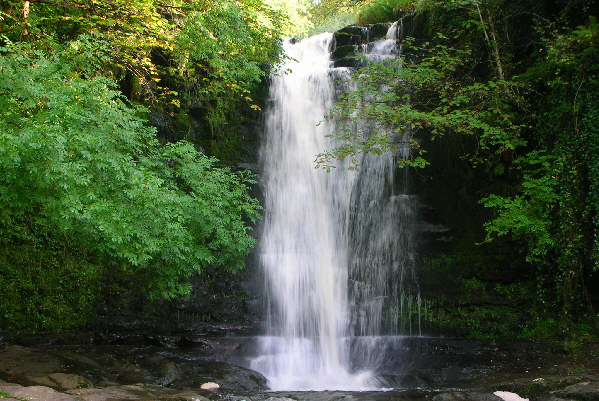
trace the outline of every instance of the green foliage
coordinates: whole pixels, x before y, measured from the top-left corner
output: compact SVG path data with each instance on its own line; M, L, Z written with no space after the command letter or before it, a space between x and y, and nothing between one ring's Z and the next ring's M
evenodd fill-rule
M591 18L588 26L575 28L569 35L559 36L548 43L546 56L539 58L534 66L523 77L545 95L533 99L532 105L539 112L535 142L542 151L534 151L519 159L519 167L522 172L521 186L515 195L487 197L484 201L487 206L496 208L497 216L486 225L490 238L494 235L511 235L525 243L530 261L554 274L550 290L544 297L548 304L561 308L563 321L570 333L578 335L577 322L592 311L592 302L585 283L599 263L597 249L599 192L597 171L599 154L597 118L599 114L599 99L596 95L598 88L596 77L599 70L599 53L596 46L598 33L595 20Z
M186 108L206 108L208 121L213 135L224 129L227 123L240 107L240 103L246 102L258 109L250 96L254 88L266 73L261 67L272 63L278 59L279 46L275 40L278 34L278 30L266 27L260 23L262 8L256 8L255 2L245 1L243 9L234 1L217 2L208 10L196 11L189 13L175 39L176 61L172 74L180 76L184 81L184 94L183 101Z
M206 0L162 1L85 0L70 2L33 2L1 1L0 11L0 73L0 167L3 173L0 179L0 248L4 285L11 287L9 297L0 305L2 326L8 329L55 330L81 326L93 318L92 306L100 283L116 276L150 292L151 297L171 298L190 293L190 278L205 269L236 271L255 242L249 235L248 224L258 218L259 205L248 194L253 176L217 166L218 161L197 152L193 145L183 142L161 145L156 137L156 130L147 125L145 108L131 106L118 90L115 80L129 100L152 105L156 114L171 118L183 133L161 132L170 141L183 137L206 142L206 135L224 150L239 143L234 133L243 116L258 107L253 92L280 55L279 32L285 18L260 0L211 2ZM191 131L190 109L205 132ZM73 295L56 300L63 291ZM31 277L28 284L17 277Z
M402 12L414 10L415 4L415 0L373 0L366 3L359 12L357 21L359 25L363 25L387 22L392 22L396 20L400 17Z
M129 107L113 88L114 84L103 77L80 71L70 57L73 50L94 60L93 49L81 41L48 54L23 45L2 50L6 53L0 60L0 106L4 112L0 120L0 165L4 173L0 179L1 200L0 231L3 246L21 243L36 243L39 239L34 226L52 234L53 240L68 248L85 249L95 263L107 268L136 272L147 277L153 295L168 298L189 293L187 278L207 266L220 266L231 270L238 269L253 243L244 219L254 220L259 216L257 201L249 197L247 185L253 182L247 174L214 167L216 161L196 151L192 145L182 142L161 147L155 137L155 130L146 126L139 116L142 110Z
M480 201L487 207L496 208L497 214L495 218L485 224L487 235L486 241L491 241L495 235L499 236L511 234L516 238L526 241L528 253L527 258L528 262L541 262L553 249L556 244L551 232L551 220L553 205L560 198L555 188L556 183L551 174L551 168L554 161L552 157L540 154L536 152L532 152L515 161L515 165L527 164L522 168L525 172L523 178L521 190L518 195L511 197L502 197L494 194Z
M318 34L324 32L333 32L346 26L355 24L357 20L357 13L364 3L364 0L323 0L312 4L309 9L310 17L314 24L314 28L309 31L310 35Z
M345 121L361 121L367 123L347 124L335 135L343 144L318 156L319 165L328 169L334 159L354 156L359 153L370 153L379 154L398 146L394 143L396 134L407 132L414 136L424 131L433 138L450 133L474 136L487 157L500 157L525 144L520 135L523 124L515 122L514 113L519 109L517 92L522 88L518 83L497 80L483 81L467 75L470 65L475 62L471 51L448 46L444 35L439 35L434 44L426 42L421 46L413 45L409 38L404 44L404 51L420 55L417 60L405 59L371 63L354 74L358 89L343 95L332 114ZM425 167L428 163L424 157L425 152L416 141L412 141L412 151L409 157L400 161L401 166ZM472 154L473 160L479 159L479 154Z
M0 167L3 173L0 179L0 252L5 283L11 292L1 305L0 323L7 329L56 330L80 326L94 317L91 309L99 284L117 276L153 296L168 299L190 293L190 278L205 269L236 271L254 243L247 225L258 217L259 205L248 194L253 176L217 166L219 162L196 151L196 146L183 142L164 145L165 136L170 142L185 136L203 144L209 139L228 151L240 141L235 134L237 125L252 108L259 109L253 92L280 55L279 31L285 18L260 0L211 2L203 0L175 1L107 0L55 2L20 2L10 0L0 2L0 82ZM132 107L123 94L131 101L151 105L155 115L174 122L172 131L161 130L163 146L156 137L156 130L147 125L145 107ZM56 297L65 291L72 295L59 302ZM31 277L29 285L16 277Z
M311 2L307 0L265 0L270 7L280 12L286 17L281 26L281 33L286 37L305 38L313 26L312 19L310 18L309 9L311 5Z
M154 104L158 108L173 113L180 107L187 112L191 107L206 110L210 136L230 136L241 117L240 106L258 108L251 97L256 85L267 73L269 67L278 61L280 49L278 38L284 19L281 13L273 10L260 0L228 1L215 2L203 0L175 1L159 1L85 0L79 2L55 3L49 2L31 3L29 17L24 20L19 17L21 11L17 3L6 9L6 23L0 26L0 33L13 42L24 41L36 42L43 46L54 42L65 43L76 41L83 35L104 41L106 57L103 61L104 74L121 82L126 95L133 100Z
M109 43L113 64L125 70L129 70L140 76L147 77L156 71L150 59L150 50L157 46L169 46L169 39L175 26L173 19L174 4L153 1L139 0L128 1L120 0L85 0L78 2L55 3L46 2L30 4L28 19L21 18L23 2L14 2L5 9L8 23L2 27L2 33L13 41L23 40L53 40L64 42L76 39L79 35L84 34L105 38Z

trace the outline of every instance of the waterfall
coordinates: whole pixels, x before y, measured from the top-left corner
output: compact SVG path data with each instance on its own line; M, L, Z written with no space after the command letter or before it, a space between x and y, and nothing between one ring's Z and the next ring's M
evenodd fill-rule
M414 198L406 193L407 176L399 172L394 154L390 152L380 156L363 156L360 171L351 171L343 160L331 172L315 169L315 156L337 144L328 135L335 130L335 122L324 118L334 104L338 81L350 82L348 69L330 67L330 51L333 35L323 34L301 41L289 40L283 45L288 58L272 79L270 90L271 104L267 111L263 143L260 153L265 201L265 216L260 252L266 285L266 335L259 340L260 355L252 360L250 367L264 374L272 390L366 390L379 388L383 385L376 377L374 362L382 334L397 334L400 315L400 295L405 276L413 275L416 204ZM390 38L375 45L370 54L378 60L393 57L395 39Z

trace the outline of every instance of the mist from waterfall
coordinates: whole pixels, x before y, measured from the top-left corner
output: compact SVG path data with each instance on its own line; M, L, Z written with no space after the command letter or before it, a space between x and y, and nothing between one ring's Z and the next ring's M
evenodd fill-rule
M407 176L398 169L395 155L391 152L378 156L363 156L359 171L350 170L343 160L330 172L315 168L315 155L338 144L328 135L335 130L335 121L324 118L334 104L336 94L351 87L349 69L331 68L330 51L333 34L323 34L300 41L285 41L284 50L289 57L273 77L270 89L271 104L267 110L263 143L260 154L265 202L265 221L260 246L260 260L265 278L266 298L266 335L260 338L260 355L251 361L251 368L265 374L272 390L379 390L383 384L374 372L382 335L401 333L402 285L404 276L414 274L414 226L416 219L416 202L407 192ZM396 57L395 41L392 37L377 44L380 48L370 54L379 59ZM409 152L409 147L403 146L399 152Z

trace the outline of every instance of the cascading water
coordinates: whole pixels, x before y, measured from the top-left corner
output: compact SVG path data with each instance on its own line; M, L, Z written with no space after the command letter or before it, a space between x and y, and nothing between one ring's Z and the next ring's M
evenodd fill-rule
M380 388L382 384L373 372L377 360L375 347L380 349L380 335L399 333L398 320L402 304L400 294L404 276L413 274L414 258L414 230L416 207L413 197L406 194L406 177L398 173L397 164L391 151L381 156L364 156L359 172L348 169L342 160L332 172L315 169L315 156L337 144L326 136L335 129L334 121L324 119L335 101L335 77L344 76L349 81L348 69L330 69L329 54L333 35L324 34L300 41L286 41L284 48L289 58L272 80L270 91L272 104L268 111L265 126L265 137L261 151L266 212L261 243L261 259L267 287L267 335L260 339L260 355L252 360L250 367L266 375L272 390L363 390ZM375 45L371 52L376 58L394 57L394 38ZM409 146L403 146L403 152L409 152Z

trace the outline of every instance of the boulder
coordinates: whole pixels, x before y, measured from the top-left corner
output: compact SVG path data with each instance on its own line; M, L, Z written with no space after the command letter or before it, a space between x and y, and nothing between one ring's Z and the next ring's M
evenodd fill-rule
M391 24L387 23L380 23L376 24L370 25L367 26L368 34L368 40L370 41L374 41L382 39L384 39L386 36Z

